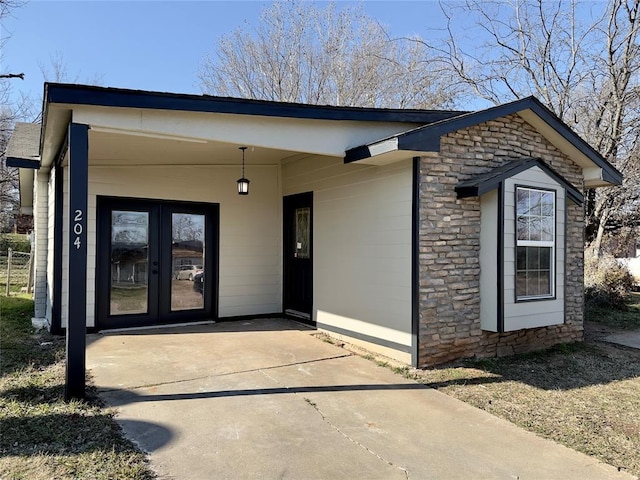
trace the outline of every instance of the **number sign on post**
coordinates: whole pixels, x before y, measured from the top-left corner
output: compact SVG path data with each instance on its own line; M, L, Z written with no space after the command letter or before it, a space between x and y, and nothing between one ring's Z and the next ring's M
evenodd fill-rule
M78 208L75 212L73 227L73 233L75 236L73 243L76 249L80 249L82 245L82 241L81 237L84 230L82 225L83 217L83 211Z
M85 398L85 374L86 358L85 354L86 340L86 304L87 264L86 219L88 188L88 125L70 123L68 132L69 158L68 168L69 172L69 204L71 214L69 218L69 261L68 265L69 283L68 322L66 336L66 373L65 396L67 400Z

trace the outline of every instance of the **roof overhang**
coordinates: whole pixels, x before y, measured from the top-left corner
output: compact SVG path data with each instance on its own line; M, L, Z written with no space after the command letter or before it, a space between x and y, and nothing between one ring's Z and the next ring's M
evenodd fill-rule
M91 132L96 132L192 143L214 143L230 145L247 145L259 148L287 151L296 154L311 154L343 157L346 150L374 139L399 133L418 126L459 115L460 111L442 111L339 107L310 105L197 95L189 95L77 85L46 83L45 87L43 115L43 131L40 148L43 166L50 166L59 155L70 122L88 124Z
M538 158L520 158L510 160L501 166L467 180L459 183L455 188L458 198L478 197L497 188L503 181L531 168L536 167L540 168L544 173L565 189L568 199L578 205L582 205L584 201L584 197L579 190L575 188L572 184L542 160Z
M19 179L20 211L24 214L32 214L33 210L33 186L35 171L40 168L39 144L41 131L40 124L23 123L19 122L14 127L13 133L9 141L6 157L6 167L19 168Z
M534 97L529 97L524 99L501 105L477 112L463 114L445 119L348 150L344 158L345 162L375 163L384 161L384 157L389 156L400 150L415 152L439 152L441 137L450 133L516 113L528 123L557 148L583 169L585 187L590 188L622 184L622 174L617 170L586 142Z

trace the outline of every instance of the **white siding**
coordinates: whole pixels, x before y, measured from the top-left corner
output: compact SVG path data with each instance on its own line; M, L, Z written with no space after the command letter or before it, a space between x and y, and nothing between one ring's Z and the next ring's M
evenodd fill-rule
M503 280L501 284L504 289L504 328L505 332L560 324L564 322L565 233L565 189L539 168L534 167L505 180L503 236L504 240L503 265ZM515 191L516 185L556 191L556 232L555 255L555 299L515 302ZM481 242L480 257L481 329L489 331L498 331L497 272L497 262L500 257L497 247L498 197L497 189L485 194L481 197Z
M187 166L181 167L163 166L109 167L89 166L88 228L87 237L88 272L87 277L87 326L95 326L96 200L98 195L218 203L220 209L219 317L280 312L282 309L281 202L278 166L272 165L250 166L246 173L251 181L251 194L243 198L237 194L236 183L239 173L237 166ZM65 240L64 273L63 286L67 283L67 254L68 210L65 210L64 236ZM67 289L63 289L63 318L66 323ZM65 196L69 193L65 176Z
M480 301L481 329L491 331L497 331L498 299L497 300L498 271L497 267L498 255L498 189L483 194L480 199L481 211L480 256Z
M552 179L538 167L533 167L505 181L504 210L504 244L505 248L504 269L504 321L505 331L512 331L520 329L562 324L564 320L565 230L565 191L563 187ZM555 255L555 299L520 302L515 302L515 185L556 190L556 232Z
M62 235L62 273L61 296L61 327L66 328L68 320L69 290L69 277L68 273L69 253L69 244L68 240L69 232L69 177L68 160L68 152L63 163L66 166L62 169L63 179L63 206ZM91 317L87 316L87 326L94 326L92 312ZM89 312L89 307L86 311Z
M54 279L54 257L55 247L54 243L55 209L55 183L56 175L60 173L58 169L53 169L49 175L48 188L48 212L47 227L49 242L48 240L46 263L47 302L46 307L46 317L51 325L52 319L53 293L53 288L59 288Z
M35 241L34 262L34 318L47 318L50 325L51 317L49 313L50 297L47 286L47 278L48 274L47 263L49 236L48 220L50 199L49 194L49 173L41 170L35 173L34 190L34 219Z
M337 329L353 333L355 338L367 338L384 345L386 341L404 346L407 351L411 345L411 285L412 163L410 159L382 167L344 164L342 158L308 157L285 163L282 168L283 195L313 191L314 271L313 314L320 328ZM389 351L392 355L405 361L410 361L408 353Z

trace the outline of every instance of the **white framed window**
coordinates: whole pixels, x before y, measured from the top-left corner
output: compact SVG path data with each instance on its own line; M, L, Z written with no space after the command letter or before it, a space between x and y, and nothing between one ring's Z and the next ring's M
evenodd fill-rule
M516 283L515 287L516 301L555 298L555 275L554 271L555 259L556 192L552 190L544 190L536 188L516 186Z

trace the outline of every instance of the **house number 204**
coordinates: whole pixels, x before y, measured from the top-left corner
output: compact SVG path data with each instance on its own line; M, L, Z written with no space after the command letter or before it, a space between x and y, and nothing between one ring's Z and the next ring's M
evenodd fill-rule
M74 222L73 227L73 232L76 236L73 243L76 247L76 249L80 249L81 245L81 236L83 232L83 227L81 222L83 221L83 211L78 209L79 210L75 210Z

